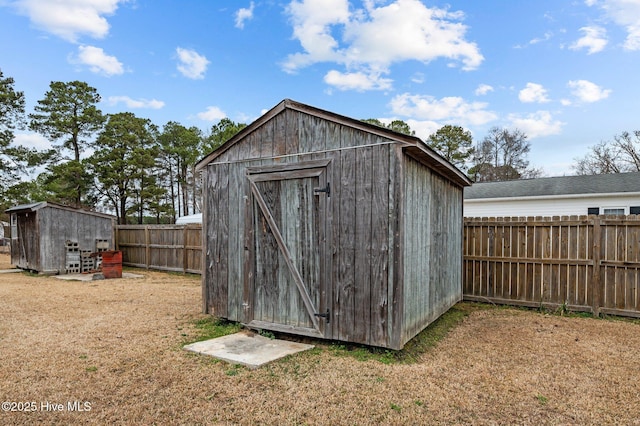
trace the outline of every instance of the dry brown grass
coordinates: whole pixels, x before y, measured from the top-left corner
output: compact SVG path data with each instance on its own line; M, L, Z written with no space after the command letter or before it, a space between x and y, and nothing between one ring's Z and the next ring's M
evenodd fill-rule
M329 345L320 344L318 349L299 354L254 371L238 368L181 350L181 345L198 334L193 322L201 318L199 278L138 270L145 278L82 283L21 274L0 274L0 400L5 401L35 401L38 411L26 413L0 412L1 424L640 424L640 355L640 325L636 323L543 315L537 312L509 309L474 310L468 317L416 363L388 365L336 355ZM65 404L69 401L89 401L90 412L43 412L40 404L46 401ZM8 268L7 256L0 254L0 267Z

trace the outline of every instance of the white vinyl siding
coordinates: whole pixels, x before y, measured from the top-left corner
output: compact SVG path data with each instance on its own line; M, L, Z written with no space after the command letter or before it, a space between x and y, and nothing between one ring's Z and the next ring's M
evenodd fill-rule
M640 193L633 194L612 195L577 196L531 197L479 199L464 199L464 217L497 217L520 216L555 216L578 215L587 215L589 208L598 207L601 214L618 214L617 212L605 213L607 209L624 209L623 214L630 214L630 206L640 206Z

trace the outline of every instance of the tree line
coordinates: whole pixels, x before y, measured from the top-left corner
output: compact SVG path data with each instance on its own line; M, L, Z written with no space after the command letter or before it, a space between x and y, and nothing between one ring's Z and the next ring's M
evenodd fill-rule
M467 173L474 182L487 182L539 177L543 172L538 169L530 168L527 156L530 149L530 144L527 140L527 135L517 129L513 130L496 127L492 128L482 141L475 144L471 132L460 126L452 125L445 125L429 136L425 143L444 158L461 170ZM395 120L386 125L376 119L367 119L363 121L403 133L414 136L415 132L405 123L399 120Z
M473 182L489 182L536 178L542 176L543 170L530 167L527 158L531 146L526 134L518 129L510 129L493 127L481 141L474 143L472 133L460 126L445 125L429 136L425 142L436 152L461 170L466 172ZM640 129L630 132L624 131L609 141L603 141L588 148L588 152L582 157L575 158L571 167L576 175L591 175L615 173L640 172ZM363 121L414 136L415 132L404 122L396 120L387 125L376 119L367 119Z
M196 127L187 127L172 120L160 128L147 119L128 112L104 115L98 107L101 98L96 89L81 81L51 82L49 89L28 115L25 110L24 93L15 89L15 82L0 71L0 213L13 205L41 201L51 201L80 208L105 210L116 214L118 223L173 223L177 217L200 211L200 182L194 168L198 160L221 145L247 125L225 118L205 132ZM543 170L530 167L527 157L531 147L527 135L519 130L493 127L480 142L474 142L471 132L460 126L445 125L429 136L425 143L444 158L469 175L473 182L487 182L539 177ZM573 168L577 174L595 174L640 171L640 131L624 132L613 139L593 146L584 157L575 159ZM47 138L54 148L40 151L14 144L15 130L28 129ZM406 122L397 119L386 125L376 118L363 121L409 135L416 135ZM34 170L42 171L33 179L24 180Z
M128 112L104 115L98 107L101 98L96 89L81 81L53 82L32 113L26 114L24 93L14 89L14 80L0 72L0 207L2 211L12 205L41 201L50 201L81 208L106 210L115 214L119 223L142 223L151 219L156 223L173 223L177 217L200 211L199 181L195 172L195 164L205 154L214 149L247 125L223 119L206 133L195 127L187 127L171 120L160 129L149 120ZM16 130L25 128L45 136L54 148L40 151L12 144ZM33 170L44 170L31 180L20 179Z

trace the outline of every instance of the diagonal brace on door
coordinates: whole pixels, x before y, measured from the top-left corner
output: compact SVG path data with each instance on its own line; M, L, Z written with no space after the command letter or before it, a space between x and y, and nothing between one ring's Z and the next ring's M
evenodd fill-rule
M256 199L261 210L264 215L269 226L285 259L288 268L292 274L296 285L299 291L306 309L310 313L310 317L315 329L319 331L319 324L313 304L303 282L302 278L294 264L290 253L288 249L273 217L266 203L262 197L255 183L250 179L249 179L251 190Z

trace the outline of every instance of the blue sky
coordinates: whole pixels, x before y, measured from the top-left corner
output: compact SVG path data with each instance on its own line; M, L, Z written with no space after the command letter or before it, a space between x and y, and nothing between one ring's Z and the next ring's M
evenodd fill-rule
M586 155L589 147L623 132L640 129L640 0L431 1L409 0L256 0L252 1L158 0L0 0L0 68L6 77L14 77L16 89L25 92L28 113L45 94L51 81L84 81L96 88L102 97L100 107L104 113L130 111L161 126L171 120L208 130L223 117L248 124L286 97L350 117L405 120L423 140L445 124L459 125L471 131L477 142L493 127L517 128L528 135L531 146L529 161L547 176L571 174L574 158ZM16 142L44 149L49 143L38 135L19 131Z

